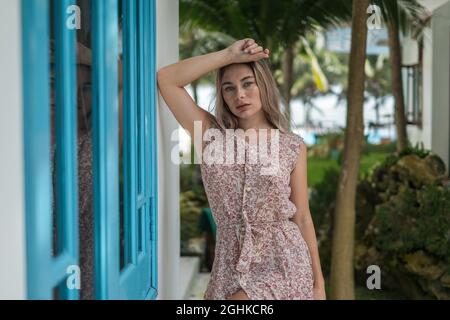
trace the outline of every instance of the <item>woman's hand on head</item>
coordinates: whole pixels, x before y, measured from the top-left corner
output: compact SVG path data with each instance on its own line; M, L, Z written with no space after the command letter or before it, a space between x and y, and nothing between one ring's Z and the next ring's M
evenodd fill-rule
M257 43L253 39L248 38L240 40L235 42L227 48L232 58L233 63L243 63L247 62L256 61L269 57L269 49L265 49Z

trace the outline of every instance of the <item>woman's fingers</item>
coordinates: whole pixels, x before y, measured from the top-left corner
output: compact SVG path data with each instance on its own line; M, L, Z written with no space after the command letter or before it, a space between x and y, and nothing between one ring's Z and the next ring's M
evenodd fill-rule
M247 53L250 53L251 50L258 47L258 44L256 43L254 43L246 47L244 51Z
M257 48L253 49L252 48L252 52L257 53L258 52L262 52L264 50L262 46L258 46Z
M258 45L259 44L255 43L251 45L244 49L244 52L247 53L253 54L262 51L268 54L269 54L269 50L267 49L263 49L263 47Z
M244 49L251 45L255 43L255 40L253 39L247 39L244 45Z
M257 60L262 59L270 57L269 56L270 51L267 49L265 49L257 43L254 39L248 38L243 40L245 40L245 42L241 50L246 54L250 56L248 56L253 62L253 60Z
M262 47L257 45L256 47L251 47L253 48L249 49L248 53L253 54L258 53L264 50L263 49Z
M256 54L256 57L259 59L268 58L269 56L269 55L263 52L258 52L260 53Z

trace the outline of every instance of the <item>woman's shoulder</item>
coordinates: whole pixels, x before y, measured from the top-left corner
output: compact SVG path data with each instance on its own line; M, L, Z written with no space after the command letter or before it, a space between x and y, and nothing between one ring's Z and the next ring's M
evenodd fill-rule
M287 155L290 160L289 159L290 167L290 172L292 172L295 167L299 157L301 153L307 152L306 151L306 145L302 136L293 132L289 132L285 134L287 143L286 142L287 148Z
M295 145L299 146L300 145L303 143L304 143L304 138L300 135L291 131L284 133L289 143Z
M301 151L302 150L306 150L306 145L303 137L299 134L292 132L287 132L286 135L287 144L288 148L293 155L295 159L296 159Z

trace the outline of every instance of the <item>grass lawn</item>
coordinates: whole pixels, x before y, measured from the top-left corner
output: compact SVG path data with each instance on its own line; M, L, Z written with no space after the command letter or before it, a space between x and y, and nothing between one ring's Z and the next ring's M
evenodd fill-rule
M332 159L314 158L310 157L308 160L308 186L313 187L323 179L324 173L328 168L334 168L339 169L340 166L336 160ZM361 159L359 177L361 178L364 173L368 172L369 169L376 164L381 162L387 157L389 153L381 153L373 152L367 155L363 155Z
M333 159L314 158L310 157L312 158L308 158L308 164L307 162L308 171L307 176L308 174L308 186L313 187L317 184L323 180L324 172L325 174L326 169L330 168L334 168L339 169L339 165L337 161Z

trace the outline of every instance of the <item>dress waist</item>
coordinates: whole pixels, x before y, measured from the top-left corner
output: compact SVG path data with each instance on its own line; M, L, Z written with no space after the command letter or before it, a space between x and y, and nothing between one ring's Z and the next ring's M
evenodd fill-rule
M260 257L259 246L255 241L255 237L254 230L269 225L285 224L291 222L288 218L271 220L248 220L245 214L242 219L233 221L217 223L217 230L223 230L234 229L239 243L240 253L238 261L237 260L236 270L242 274L248 273L251 263L254 262L259 261Z

